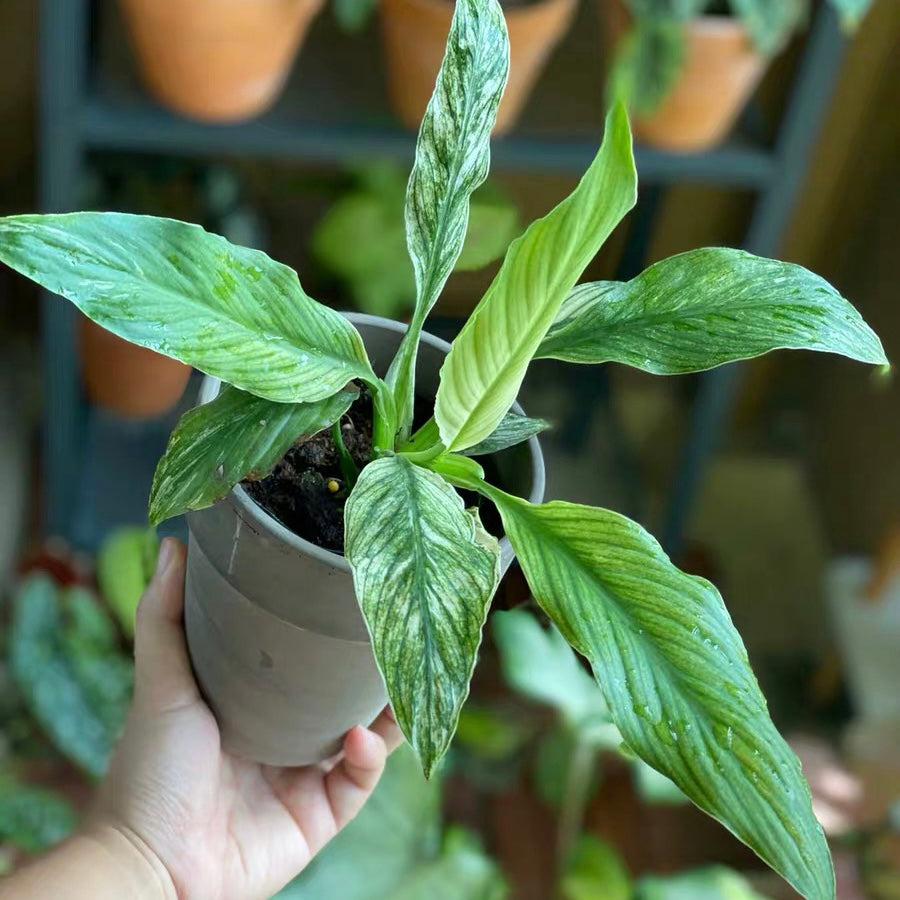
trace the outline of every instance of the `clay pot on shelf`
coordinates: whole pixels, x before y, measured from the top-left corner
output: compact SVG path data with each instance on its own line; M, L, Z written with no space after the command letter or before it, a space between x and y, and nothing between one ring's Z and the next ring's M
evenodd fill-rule
M697 152L716 146L726 138L758 85L767 68L767 60L755 48L745 26L737 19L723 14L696 17L685 25L685 57L682 69L666 97L653 113L645 115L632 114L632 126L636 139L651 146L676 152ZM614 48L630 26L630 17L619 0L601 0L600 8L605 27L608 56L613 60Z
M389 97L394 111L405 126L414 130L418 128L434 86L443 56L454 10L452 0L382 0L380 7L381 28L387 61ZM552 51L567 31L576 8L576 0L537 0L533 2L512 4L504 8L510 43L510 68L509 79L499 108L494 135L504 134L514 126Z
M323 0L120 0L146 88L162 105L185 116L209 122L239 121L260 114L276 101L311 22L323 6Z
M79 350L82 382L89 400L96 405L119 415L130 418L151 418L159 416L171 409L181 398L191 373L190 367L178 361L130 343L102 328L83 316L79 316Z
M185 597L185 624L192 665L202 692L218 719L224 748L239 755L271 765L306 765L335 754L346 731L356 724L372 722L388 700L373 654L369 635L355 595L351 570L345 558L298 537L256 504L240 485L225 499L207 509L188 513L189 543ZM542 499L544 484L543 458L536 438L494 456L501 486L536 503ZM407 326L375 316L347 314L360 333L376 371L383 376ZM439 371L450 345L426 333L422 335L417 365L417 383L424 393L436 393ZM206 378L199 399L208 403L219 391L218 380ZM504 538L500 542L502 572L514 559L511 544Z

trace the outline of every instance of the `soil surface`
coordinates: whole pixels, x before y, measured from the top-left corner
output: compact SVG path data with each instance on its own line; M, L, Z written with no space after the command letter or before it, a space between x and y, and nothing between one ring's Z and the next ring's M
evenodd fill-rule
M349 495L330 428L311 437L302 438L292 446L266 478L254 481L245 480L242 485L252 498L283 525L302 538L325 549L342 554L344 549L344 504ZM369 462L372 445L372 402L368 391L363 387L359 397L341 419L341 428L344 444L360 470ZM483 524L490 533L498 537L503 534L499 516L493 505L476 494L461 491L466 507L479 507ZM431 417L434 403L417 397L413 427L418 427ZM488 456L479 459L489 480L496 483L496 468Z

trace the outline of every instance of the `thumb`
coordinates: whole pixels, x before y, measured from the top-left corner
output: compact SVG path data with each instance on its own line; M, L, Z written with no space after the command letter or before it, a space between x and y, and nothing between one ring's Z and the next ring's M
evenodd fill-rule
M199 692L189 663L183 627L184 582L185 574L185 547L174 538L165 538L161 545L155 573L140 601L136 615L135 640L135 704L148 713L161 713L193 703L199 699Z

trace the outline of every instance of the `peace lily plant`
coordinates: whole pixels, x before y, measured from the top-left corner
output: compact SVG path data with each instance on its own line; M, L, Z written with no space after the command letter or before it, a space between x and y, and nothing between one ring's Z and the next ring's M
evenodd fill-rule
M834 897L833 865L796 758L775 729L745 651L715 586L678 570L646 530L613 511L566 502L532 504L489 483L476 457L524 440L544 424L509 413L532 359L549 357L579 363L619 362L656 374L685 374L784 347L831 351L869 364L887 364L881 344L853 307L828 283L803 268L729 249L701 249L659 262L631 281L576 284L584 269L636 200L636 178L628 120L620 104L608 113L602 147L573 193L511 243L501 268L445 358L431 418L413 433L414 374L420 333L465 242L469 197L489 173L489 138L509 68L505 21L496 0L458 0L442 69L421 127L404 207L408 245L416 276L417 304L409 327L384 380L375 374L356 330L347 319L306 295L292 269L181 221L107 213L14 216L0 220L0 258L126 340L181 360L223 381L218 397L183 417L158 468L150 502L151 522L213 504L242 479L266 474L295 441L337 423L364 384L374 398L373 450L345 504L345 553L397 721L429 774L448 748L465 698L500 569L498 542L464 506L457 487L477 492L495 505L537 601L573 648L588 660L626 745L764 858L807 898Z

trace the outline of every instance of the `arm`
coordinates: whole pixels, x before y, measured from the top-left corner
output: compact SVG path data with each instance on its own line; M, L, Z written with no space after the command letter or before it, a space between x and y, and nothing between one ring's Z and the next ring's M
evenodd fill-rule
M177 896L173 883L165 868L138 836L130 835L110 825L97 825L80 832L39 860L29 865L10 879L0 883L0 899L5 900L42 900L48 898L77 896L94 900L120 900L125 897L137 900L174 900Z

